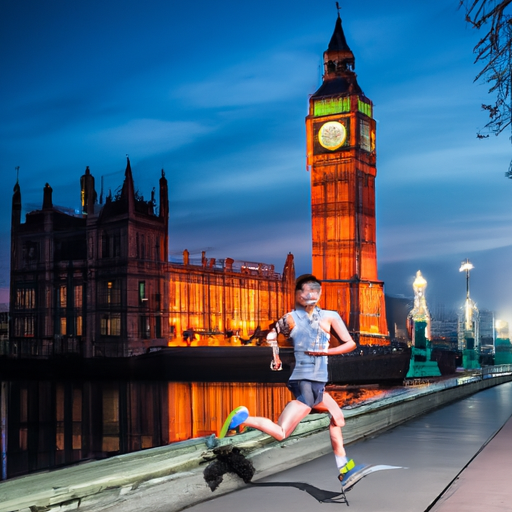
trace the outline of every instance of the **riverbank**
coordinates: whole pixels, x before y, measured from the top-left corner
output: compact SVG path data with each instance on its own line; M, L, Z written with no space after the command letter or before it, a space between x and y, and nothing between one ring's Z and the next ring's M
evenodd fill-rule
M161 493L162 512L175 512L212 497L212 493L204 480L202 473L208 462L214 458L213 450L206 445L210 438L204 437L162 447L145 450L98 461L94 461L67 468L20 477L0 483L0 512L69 511L114 511L118 506L125 510L141 510L146 493ZM417 380L414 385L391 389L370 400L343 408L346 419L344 435L347 444L393 427L414 417L487 388L512 380L512 367L489 368L484 372L465 373L454 377L433 382ZM255 430L220 441L219 446L236 446L251 460L256 469L255 480L308 461L331 451L327 427L330 419L325 415L312 414L304 420L289 439L279 443ZM225 475L224 480L214 494L227 493L246 484L234 475Z

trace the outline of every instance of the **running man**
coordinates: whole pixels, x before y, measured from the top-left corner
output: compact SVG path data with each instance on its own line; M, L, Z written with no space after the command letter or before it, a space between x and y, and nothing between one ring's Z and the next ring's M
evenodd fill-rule
M328 356L351 352L357 347L339 314L335 311L323 310L317 306L321 296L321 284L311 273L297 277L295 289L295 310L281 318L267 336L267 342L275 342L279 331L288 337L293 344L296 364L288 383L288 387L296 398L287 404L276 423L267 418L250 416L249 410L245 406L238 407L231 412L226 421L224 430L233 429L241 425L254 428L266 433L279 441L286 439L295 429L301 420L313 410L330 413L330 438L338 469L340 481L349 476L348 472L355 467L354 461L346 456L341 429L345 424L343 413L335 401L325 390L328 374L327 368ZM332 328L342 342L339 346L329 348L330 332Z

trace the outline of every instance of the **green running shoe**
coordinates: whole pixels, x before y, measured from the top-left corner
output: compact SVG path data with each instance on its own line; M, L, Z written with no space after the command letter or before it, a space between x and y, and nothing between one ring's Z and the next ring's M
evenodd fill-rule
M249 414L248 409L244 406L240 406L231 411L231 412L226 419L222 427L218 437L220 438L224 438L229 430L233 429L237 427L243 423L248 418Z

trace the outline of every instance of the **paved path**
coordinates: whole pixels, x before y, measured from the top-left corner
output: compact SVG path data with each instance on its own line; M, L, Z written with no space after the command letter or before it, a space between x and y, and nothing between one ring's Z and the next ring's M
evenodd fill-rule
M485 510L487 512L501 512L512 509L512 493L511 489L512 463L512 419L511 418L481 450L439 499L430 510L430 512L469 512Z
M507 383L481 392L410 421L380 435L349 445L348 453L358 463L395 465L407 468L379 472L366 477L347 493L350 509L359 512L482 512L512 510L512 487L510 483L512 472L512 407L512 383ZM217 497L212 493L212 500L188 508L187 512L220 512L231 511L258 512L275 511L306 512L340 510L345 504L321 503L311 494L289 485L303 482L322 490L337 491L336 469L333 456L329 454L302 465L256 482L267 486L248 486L238 491Z

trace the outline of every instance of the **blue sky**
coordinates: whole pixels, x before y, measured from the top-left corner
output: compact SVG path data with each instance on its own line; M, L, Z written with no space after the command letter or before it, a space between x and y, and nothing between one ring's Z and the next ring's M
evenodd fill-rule
M0 19L0 161L3 187L0 193L0 287L8 287L10 208L17 165L25 212L41 207L44 183L52 185L54 205L77 207L80 199L79 179L88 165L98 186L103 175L105 193L121 186L127 153L131 161L136 187L148 199L163 167L169 180L171 254L177 258L186 247L197 258L204 249L208 256L271 263L281 270L288 252L295 254L297 273L309 271L311 254L309 176L305 168L305 124L308 98L320 85L322 55L332 35L336 18L335 1L188 2L162 1L6 0ZM480 105L490 100L486 84L472 83L477 71L472 50L481 35L467 24L456 0L421 2L364 0L342 3L341 15L347 41L355 55L359 85L373 101L377 127L377 187L379 272L387 293L411 295L415 271L420 269L428 282L427 299L431 306L459 307L465 296L465 277L457 271L466 256L476 265L471 275L472 296L480 308L495 309L500 317L512 320L512 270L506 267L512 256L512 182L504 177L512 153L508 134L479 141L475 135L487 122Z

